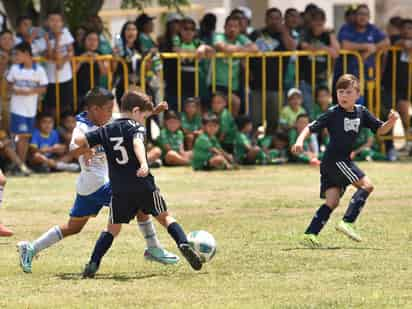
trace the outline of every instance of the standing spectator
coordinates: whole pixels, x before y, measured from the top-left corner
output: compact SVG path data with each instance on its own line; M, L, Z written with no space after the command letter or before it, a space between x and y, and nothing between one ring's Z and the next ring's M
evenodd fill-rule
M0 11L0 32L2 32L6 30L7 30L7 17L4 13Z
M279 71L282 71L282 76L285 76L286 68L286 64L279 68L279 61L278 57L270 57L266 59L266 102L262 102L262 70L261 59L257 58L251 60L251 70L253 77L251 85L253 101L251 112L254 126L256 127L262 124L262 104L266 104L266 117L267 126L272 129L276 127L279 114L278 108L279 104L278 94L279 80ZM261 52L273 51L281 51L294 50L296 47L296 43L291 36L288 30L283 23L282 14L278 8L271 8L266 11L265 18L266 26L262 29L261 34L255 42ZM282 59L287 63L287 58Z
M212 46L213 44L213 40L215 32L217 19L216 17L217 16L212 13L208 13L203 16L203 17L200 22L199 39L202 41L206 44Z
M73 108L73 89L72 70L70 60L74 53L73 45L74 39L68 29L69 28L64 27L63 15L59 12L52 12L47 15L47 24L49 31L44 35L44 40L47 47L46 56L48 60L47 65L47 72L49 83L44 102L44 109L52 113L55 110L58 98L56 98L56 83L59 82L60 94L60 107L62 112L67 111L71 111Z
M104 55L108 55L112 54L112 50L111 45L109 39L105 36L104 31L104 26L103 21L100 16L96 15L93 15L89 17L88 22L88 30L91 31L95 32L98 34L99 42L98 50L99 54Z
M78 27L77 27L74 33L75 33L75 38L74 36L75 41L73 45L74 47L74 52L75 56L80 56L83 52L84 54L84 41L87 30L85 26L81 25Z
M100 76L106 74L107 70L107 64L103 61L94 61L92 66L89 61L79 61L76 66L77 74L77 79L78 101L79 102L83 103L83 99L86 93L91 89L96 86L99 82ZM85 36L84 41L84 45L85 51L80 56L94 58L99 55L98 49L99 45L99 34L94 31L89 31ZM94 76L94 85L92 85L91 80L91 70L93 70ZM83 110L83 104L81 104L79 110Z
M16 53L16 64L12 66L7 76L7 80L10 84L12 91L12 95L10 104L11 118L11 123L10 132L14 135L16 142L16 151L22 162L26 162L29 143L29 140L33 132L34 128L35 117L37 112L37 108L38 96L45 93L47 84L47 77L43 67L33 62L31 48L30 44L23 42L15 47Z
M390 18L386 28L386 32L389 38L395 37L399 37L401 33L402 23L403 19L399 16L395 16Z
M300 45L301 49L313 52L322 51L326 51L332 59L336 59L339 55L339 44L334 34L325 28L326 16L325 12L321 9L317 9L312 12L310 23L310 28L306 29L303 33ZM304 107L308 115L312 113L313 98L312 87L312 62L314 57L315 65L315 86L327 86L329 77L327 73L328 62L328 56L313 56L311 57L301 57L300 68L299 66L301 80L300 87L302 91L304 100Z
M239 18L235 16L230 16L226 18L225 25L225 32L222 34L216 34L214 38L213 44L217 51L229 53L238 52L254 52L258 51L257 45L250 41L246 36L241 34L240 31L241 22ZM228 80L229 70L228 59L224 58L220 58L216 60L216 90L224 93L228 93ZM240 92L241 84L240 72L241 68L239 59L232 59L232 92L236 95L232 95L233 101L239 101ZM240 106L237 107L233 105L233 108L239 109Z
M347 23L342 26L344 27L350 25L356 24L355 23L356 17L356 10L358 6L353 4L347 7L345 11L345 23Z
M247 7L243 6L241 6L231 11L230 15L235 16L239 18L241 22L240 32L245 35L248 36L253 33L254 30L252 26L251 28L252 13L251 9Z
M214 48L204 44L195 37L196 31L196 22L188 16L181 21L181 24L179 36L175 36L173 51L176 52L196 53L196 57L204 57L214 55ZM182 101L186 101L186 98L195 96L195 74L199 74L199 86L205 93L207 75L208 73L208 64L200 60L199 67L199 72L196 72L195 67L195 58L188 58L186 59L182 59L181 61Z
M31 18L27 16L21 16L17 18L16 29L16 38L15 43L16 45L24 41L30 44L32 49L33 56L39 56L46 48L44 43L40 38L43 31L39 28L33 27L33 23Z
M13 33L9 30L5 30L1 32L0 33L0 76L3 77L5 73L8 69L12 63L12 52L14 44L14 42Z

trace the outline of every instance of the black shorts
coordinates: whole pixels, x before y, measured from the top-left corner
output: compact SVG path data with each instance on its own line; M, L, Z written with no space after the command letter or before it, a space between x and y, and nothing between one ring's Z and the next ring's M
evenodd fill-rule
M353 162L349 160L343 160L341 161L334 161L322 162L320 170L321 172L321 180L320 197L325 199L325 194L328 189L333 187L337 187L341 189L341 197L345 191L347 186L356 182L362 179L365 175L363 171Z
M158 190L154 191L146 190L148 191L138 192L113 193L112 198L110 209L110 223L115 224L129 223L137 214L139 210L146 214L152 215L156 217L162 213L167 211L167 206L165 201Z

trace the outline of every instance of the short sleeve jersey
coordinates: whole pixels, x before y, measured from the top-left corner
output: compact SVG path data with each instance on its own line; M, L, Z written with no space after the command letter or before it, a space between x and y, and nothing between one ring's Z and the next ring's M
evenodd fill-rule
M223 134L224 134L223 144L233 144L234 142L237 130L237 127L232 115L231 114L228 109L225 108L221 113L219 116L218 114L220 126L218 135Z
M202 133L196 140L193 150L193 156L192 165L194 169L203 169L204 165L213 155L210 149L213 148L222 149L220 144L215 136L209 137L206 133Z
M109 166L109 176L112 187L113 193L137 192L150 191L154 192L156 189L153 177L150 173L147 177L138 177L136 174L140 166L139 162L134 151L134 139L139 139L145 142L146 130L143 126L131 119L123 118L119 118L109 124L94 131L86 133L86 137L91 148L98 145L102 145L106 154Z
M51 147L55 145L60 143L60 140L58 132L56 130L52 130L49 135L44 135L37 129L35 129L32 135L30 145L35 148L40 149L46 147ZM46 153L47 158L48 157L52 157L52 153Z
M234 152L235 156L238 161L242 161L246 156L247 152L247 146L251 146L251 142L249 138L246 134L241 132L237 132L235 139L234 148Z
M200 115L196 115L191 119L188 118L186 113L182 113L181 118L182 128L187 131L192 132L199 130L202 126L202 123Z
M383 125L382 121L376 118L363 106L355 104L354 111L350 112L347 111L338 105L336 105L323 114L309 125L310 131L316 133L320 133L322 129L327 128L329 132L330 140L325 153L324 162L331 161L349 160L350 154L353 150L357 139L360 133L362 128L370 128L374 133Z
M179 152L184 142L184 136L182 131L180 130L173 132L170 131L166 128L165 128L161 130L160 135L158 141L159 146L161 147L164 152L165 150L165 145L170 145L171 149L177 152Z

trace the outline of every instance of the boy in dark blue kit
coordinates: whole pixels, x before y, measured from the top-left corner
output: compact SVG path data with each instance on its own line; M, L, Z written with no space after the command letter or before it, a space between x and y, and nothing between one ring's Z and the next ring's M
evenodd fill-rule
M121 100L121 118L115 120L109 124L83 136L76 138L75 142L79 147L84 148L85 153L92 154L93 150L87 148L102 145L106 154L109 165L109 176L112 188L112 203L110 207L110 220L113 225L127 224L130 220L134 218L139 210L147 214L153 215L168 231L177 244L180 251L195 270L200 270L202 266L200 257L189 245L186 235L174 218L169 215L166 204L155 183L154 178L149 171L146 154L145 144L146 132L144 125L145 119L153 112L153 104L148 96L142 93L134 92L127 92ZM98 257L100 261L105 252L102 251L101 256Z
M339 78L336 84L338 104L330 109L316 120L309 124L301 133L292 149L295 154L303 152L303 144L306 137L313 133L320 133L324 128L328 129L330 136L330 142L327 147L320 169L321 177L321 197L327 200L317 211L306 231L302 242L309 247L319 247L320 243L317 236L328 220L332 212L339 204L340 199L348 185L354 185L357 189L351 200L345 215L335 229L358 242L362 239L355 229L353 225L360 213L368 197L374 188L370 179L351 161L350 156L361 128L365 127L380 135L384 135L390 131L398 118L397 113L391 111L386 122L376 119L365 107L355 104L360 95L360 87L358 79L354 75L346 74Z

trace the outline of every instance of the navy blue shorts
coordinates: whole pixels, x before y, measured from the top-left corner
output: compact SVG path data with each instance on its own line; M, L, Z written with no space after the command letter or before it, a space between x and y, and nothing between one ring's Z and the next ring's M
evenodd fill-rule
M93 193L85 196L77 194L74 204L70 212L70 217L78 218L85 217L96 216L100 211L103 206L110 206L112 196L112 192L110 183L107 183Z
M10 130L12 134L26 134L31 135L34 129L35 121L35 117L26 117L12 113L11 112L10 123Z
M334 161L322 162L320 170L321 174L321 180L320 197L325 199L325 193L328 189L333 187L337 187L341 189L341 197L345 191L347 186L356 182L362 179L365 175L363 171L353 162L349 160L344 160L342 161Z

